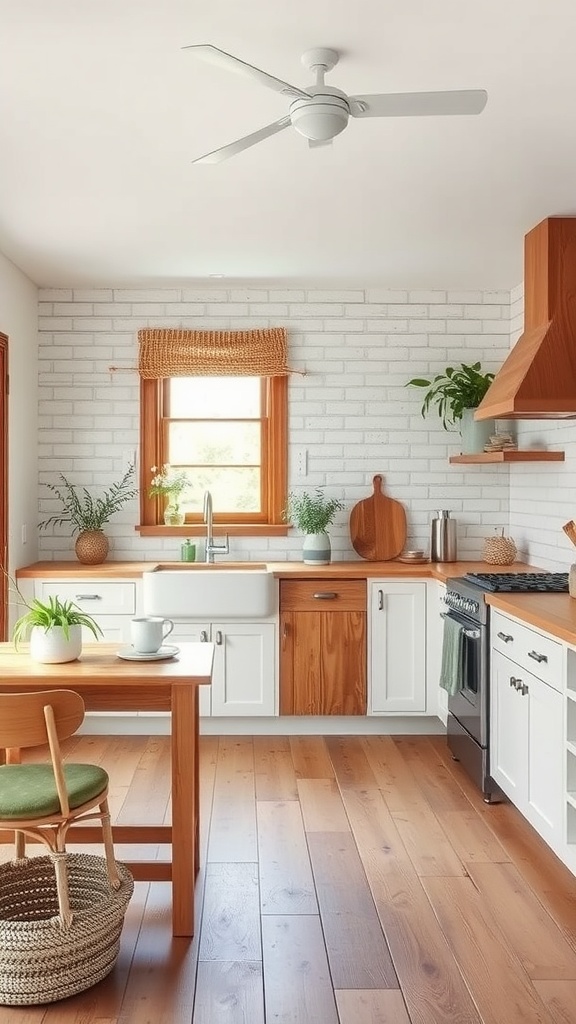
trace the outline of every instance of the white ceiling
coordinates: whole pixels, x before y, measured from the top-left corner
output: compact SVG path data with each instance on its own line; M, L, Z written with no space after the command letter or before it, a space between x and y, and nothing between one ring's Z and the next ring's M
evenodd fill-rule
M198 283L220 274L228 281L345 283L389 287L509 288L522 280L522 235L546 215L576 213L576 4L571 0L215 0L201 4L185 0L0 0L0 250L41 286ZM331 146L313 149L292 127L219 165L192 165L192 160L287 114L289 99L193 57L183 46L209 42L281 78L304 87L314 80L299 61L304 49L328 45L342 54L326 83L352 93L486 88L490 97L482 115L472 117L353 119Z

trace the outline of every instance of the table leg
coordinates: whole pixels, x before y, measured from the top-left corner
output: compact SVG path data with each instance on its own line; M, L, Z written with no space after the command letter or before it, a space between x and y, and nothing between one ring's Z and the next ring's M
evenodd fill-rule
M198 815L197 795L198 779L198 699L196 686L174 682L172 686L172 717L171 740L172 774L172 901L173 935L178 936L192 936L194 932L194 889L196 874L196 823Z

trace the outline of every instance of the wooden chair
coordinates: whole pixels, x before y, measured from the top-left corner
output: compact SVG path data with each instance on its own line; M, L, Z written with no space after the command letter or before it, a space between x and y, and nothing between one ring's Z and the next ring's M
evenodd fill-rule
M80 820L100 819L108 874L111 886L117 890L121 883L115 861L108 803L108 775L100 766L86 764L63 764L59 742L72 735L82 723L85 713L84 701L79 694L68 690L51 690L40 692L9 694L0 693L0 749L7 752L0 767L0 828L15 831L16 859L25 858L25 837L29 836L47 847L55 866L60 916L68 924L72 921L66 865L66 834L72 824ZM19 755L10 752L45 744L49 746L51 762L19 764Z

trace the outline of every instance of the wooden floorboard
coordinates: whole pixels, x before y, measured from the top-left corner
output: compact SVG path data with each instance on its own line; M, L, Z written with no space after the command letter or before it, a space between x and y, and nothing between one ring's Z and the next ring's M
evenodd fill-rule
M193 940L172 937L169 882L137 883L126 917L118 963L107 979L76 997L47 1007L0 1007L0 1024L521 1024L576 1024L576 880L509 803L488 804L448 751L444 737L385 736L279 737L200 737L201 868L196 885L196 928ZM170 821L170 773L168 737L74 737L63 745L67 760L100 762L109 771L112 817L123 824L136 820ZM162 860L166 847L147 849ZM8 859L10 847L0 847L0 859Z

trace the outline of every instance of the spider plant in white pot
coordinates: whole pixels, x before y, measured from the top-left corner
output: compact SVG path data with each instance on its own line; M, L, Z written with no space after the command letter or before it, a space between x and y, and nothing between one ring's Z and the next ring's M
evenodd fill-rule
M96 640L103 636L101 628L91 616L85 613L73 602L69 600L62 601L58 596L50 596L46 602L34 598L29 604L15 587L20 602L24 604L27 610L15 623L12 634L15 646L29 637L30 643L30 655L33 660L44 663L61 663L76 660L82 651L82 626L90 630Z

